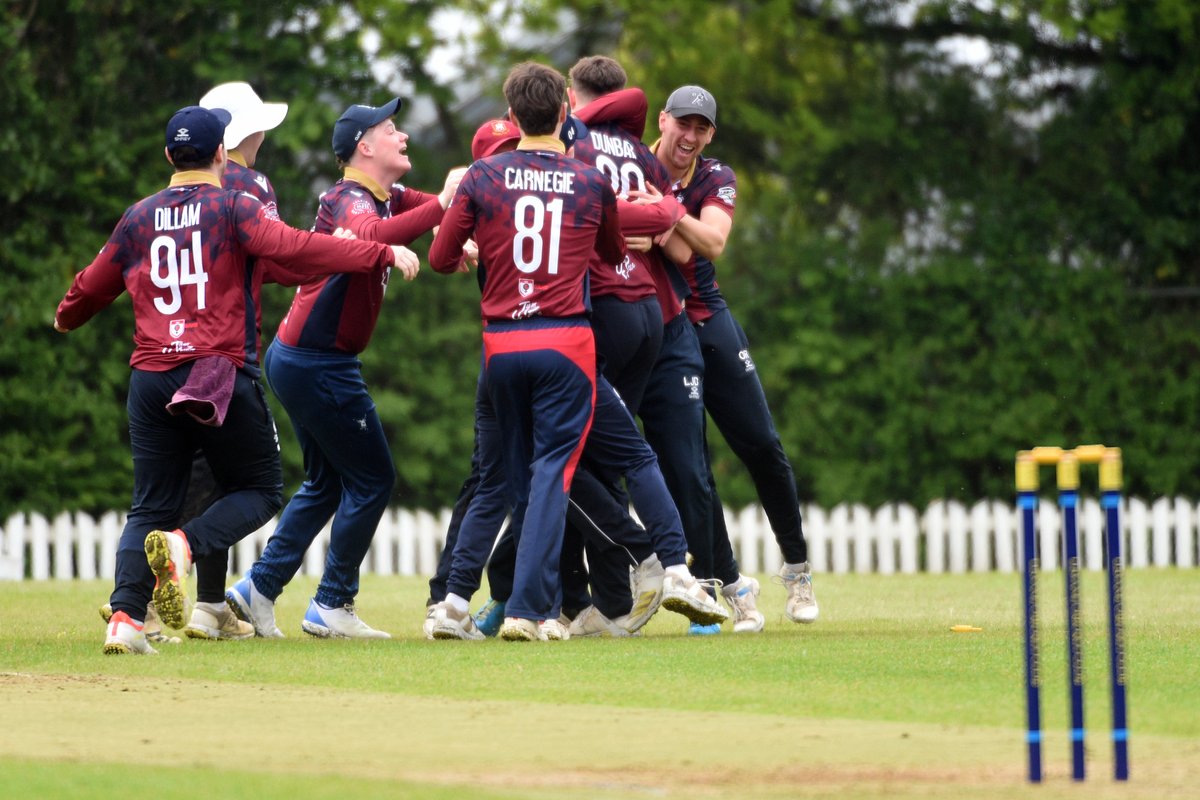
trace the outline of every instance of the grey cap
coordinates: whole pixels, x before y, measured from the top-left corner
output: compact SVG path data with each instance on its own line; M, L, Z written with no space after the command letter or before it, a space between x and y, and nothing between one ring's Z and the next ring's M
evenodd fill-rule
M698 115L704 117L711 125L716 126L717 105L714 96L702 87L694 85L688 85L677 88L669 97L664 110L677 118L692 115Z

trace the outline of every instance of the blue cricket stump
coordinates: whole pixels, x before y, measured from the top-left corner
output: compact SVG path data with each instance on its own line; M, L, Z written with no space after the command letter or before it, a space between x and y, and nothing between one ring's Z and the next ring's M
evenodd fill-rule
M1058 447L1038 447L1017 453L1016 466L1017 503L1022 525L1024 609L1025 675L1028 764L1028 780L1035 783L1043 780L1040 693L1041 689L1037 579L1038 570L1036 513L1038 506L1039 465L1056 465L1060 507L1064 523L1063 547L1066 605L1066 627L1072 776L1077 782L1085 779L1084 673L1082 659L1082 617L1079 586L1078 511L1079 463L1098 464L1101 501L1106 520L1105 544L1109 607L1108 620L1115 780L1128 780L1128 731L1126 713L1126 669L1122 591L1121 541L1119 516L1122 482L1121 449L1089 444L1068 451Z

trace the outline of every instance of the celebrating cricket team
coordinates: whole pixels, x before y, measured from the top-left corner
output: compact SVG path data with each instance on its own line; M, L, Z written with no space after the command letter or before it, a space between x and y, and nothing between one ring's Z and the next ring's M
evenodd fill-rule
M744 332L718 288L716 265L731 233L737 194L734 170L704 153L717 131L717 99L700 85L682 85L657 104L657 140L645 140L650 101L611 57L580 58L567 75L533 61L513 66L502 87L507 113L480 126L472 142L470 167L451 170L436 194L406 187L408 135L395 126L402 101L350 105L332 124L332 147L342 177L322 193L311 231L298 230L280 219L271 182L255 168L260 145L286 117L287 104L262 101L248 83L223 83L172 116L165 130L165 157L174 170L166 187L129 207L94 261L77 275L54 315L55 330L70 332L128 291L135 316L127 415L134 469L133 502L117 547L114 590L101 612L107 623L103 652L151 654L179 629L190 639L283 638L296 621L277 621L275 604L322 528L331 529L324 570L298 629L321 638L388 639L356 614L360 569L392 493L396 474L386 434L362 374L359 357L369 344L393 275L418 280L420 260L410 245L433 230L427 264L453 281L473 271L480 287L481 344L474 419L475 449L429 590L422 630L428 640L560 641L575 637L634 637L661 608L681 615L680 629L694 635L760 632L765 624L759 580L740 573L707 454L708 417L749 471L783 557L778 604L793 623L812 623L818 613L793 471L779 440ZM283 510L273 533L253 567L227 588L228 550ZM295 287L293 301L264 353L261 340L263 282ZM285 506L279 447L299 446L305 479ZM290 418L296 441L279 440L265 393L269 388ZM489 595L470 611L486 575Z

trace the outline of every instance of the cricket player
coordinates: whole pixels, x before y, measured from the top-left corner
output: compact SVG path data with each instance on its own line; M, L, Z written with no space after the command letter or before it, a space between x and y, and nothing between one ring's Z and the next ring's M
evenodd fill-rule
M254 258L273 258L293 271L323 274L339 270L367 271L395 265L414 273L418 262L407 249L298 231L267 215L258 199L221 188L221 177L227 162L223 139L229 113L190 105L174 113L166 127L166 158L176 169L169 186L128 208L102 250L88 267L78 273L56 312L54 327L62 333L79 327L128 290L134 311L132 370L127 404L134 469L133 502L118 547L112 610L103 649L107 653L153 653L142 628L152 598L164 623L182 629L189 599L186 584L193 558L227 548L266 522L281 506L282 477L274 423L259 381ZM178 524L196 446L202 450L225 494L197 517Z
M812 623L818 614L793 471L776 432L745 333L729 309L717 283L714 261L722 254L732 225L737 193L735 172L721 161L702 155L716 133L717 105L714 96L701 86L687 85L672 92L658 118L661 137L652 148L671 176L673 194L689 211L675 231L691 247L694 256L679 265L692 290L685 310L698 335L704 359L704 405L729 445L749 470L785 561L778 577L788 591L785 614L796 623ZM725 598L735 605L759 593L758 582L738 573L714 485L714 568L716 577L724 581ZM762 630L761 614L746 623L746 630Z
M266 373L271 386L291 419L304 456L305 481L287 505L263 553L247 575L225 594L232 608L262 636L282 637L274 616L274 602L298 570L311 543L332 517L330 544L321 581L300 625L304 632L320 638L390 639L390 634L367 625L356 612L361 564L391 497L396 469L380 418L362 375L358 355L369 345L389 283L389 270L380 269L365 274L322 277L302 284L266 355ZM463 173L453 169L439 195L424 193L396 183L412 168L407 152L408 135L396 126L394 117L402 105L398 97L378 107L358 104L349 106L333 126L332 147L344 176L321 196L314 231L329 231L342 226L360 239L407 244L436 226Z

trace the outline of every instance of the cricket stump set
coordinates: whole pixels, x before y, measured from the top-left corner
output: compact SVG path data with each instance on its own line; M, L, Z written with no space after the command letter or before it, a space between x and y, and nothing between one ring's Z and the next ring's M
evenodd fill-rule
M1069 449L1057 447L1037 447L1017 452L1015 466L1017 497L1023 540L1024 627L1028 764L1028 781L1042 781L1041 683L1037 593L1038 558L1036 528L1040 466L1056 466L1059 505L1063 519L1063 556L1066 602L1066 631L1070 709L1070 736L1073 780L1082 781L1085 777L1083 672L1082 655L1082 616L1079 593L1079 542L1077 524L1080 464L1097 464L1101 506L1105 515L1105 560L1108 589L1108 620L1115 780L1128 780L1128 732L1126 718L1126 665L1124 639L1120 513L1122 472L1121 449L1099 445L1087 445Z

